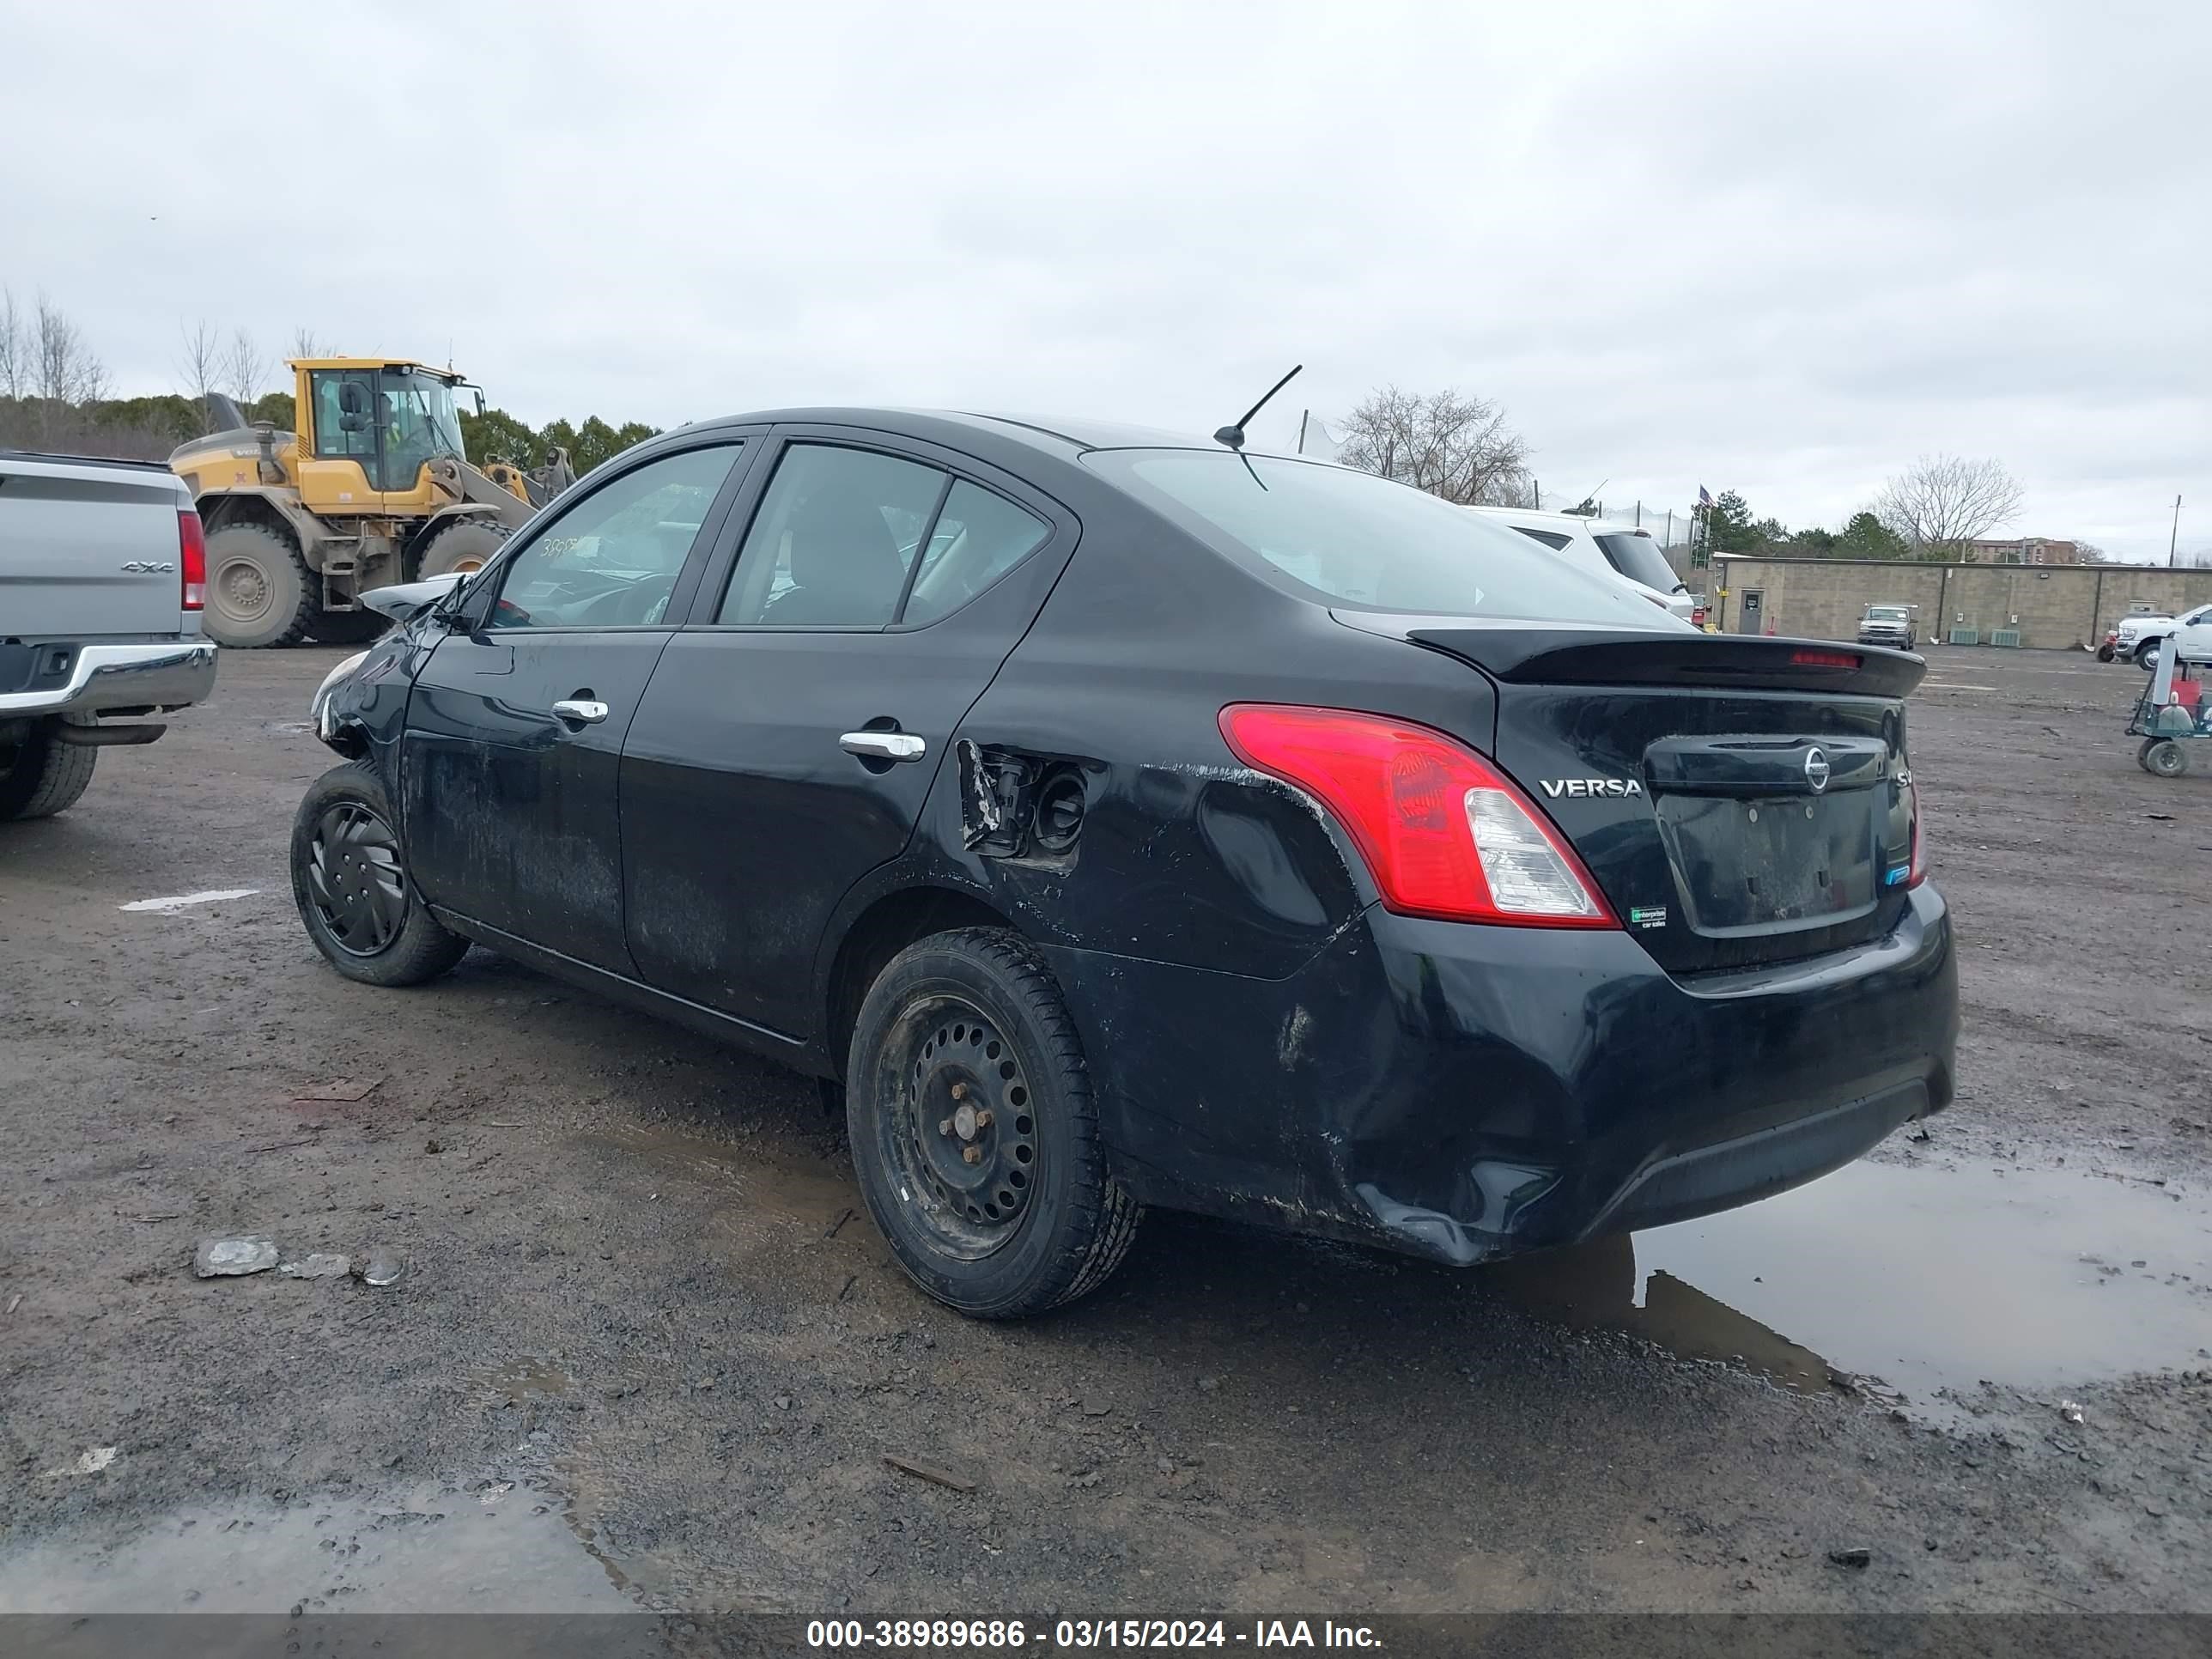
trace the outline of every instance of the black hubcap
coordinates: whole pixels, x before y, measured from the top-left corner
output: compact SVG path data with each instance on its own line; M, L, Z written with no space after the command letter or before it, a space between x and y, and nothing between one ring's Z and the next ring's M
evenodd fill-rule
M941 1002L910 1010L905 1024L907 1060L899 1106L883 1119L884 1151L934 1244L949 1254L970 1260L990 1254L1013 1237L1024 1213L1037 1173L1038 1144L1031 1091L1013 1048L991 1022L964 1006Z
M406 921L408 900L396 839L389 827L371 810L357 802L341 802L325 810L315 825L307 877L315 910L330 939L340 950L356 957L372 957L389 946Z

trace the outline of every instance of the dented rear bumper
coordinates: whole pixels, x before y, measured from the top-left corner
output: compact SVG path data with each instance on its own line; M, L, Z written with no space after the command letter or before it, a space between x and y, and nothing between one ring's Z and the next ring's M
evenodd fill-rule
M1299 971L1280 981L1248 978L1068 949L1049 951L1080 1024L1120 1176L1145 1200L1328 1234L1460 1265L1706 1213L1779 1191L1850 1161L1899 1126L1949 1103L1959 1013L1951 931L1941 896L1923 885L1892 935L1864 945L1778 968L1671 977L1628 934L1483 927L1406 919L1371 908Z

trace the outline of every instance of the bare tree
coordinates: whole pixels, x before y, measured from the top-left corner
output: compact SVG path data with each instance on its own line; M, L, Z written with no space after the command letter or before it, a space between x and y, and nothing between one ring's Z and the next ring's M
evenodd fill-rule
M203 430L207 430L212 422L209 396L220 390L223 374L223 348L214 329L204 319L188 332L179 325L183 349L175 368L188 395L198 404Z
M15 401L26 397L31 385L31 341L26 323L11 289L0 289L0 396Z
M108 371L73 322L41 292L37 300L31 341L32 356L29 378L33 395L52 406L72 406L100 400L108 390Z
M1528 489L1528 445L1507 423L1504 411L1493 403L1450 389L1424 395L1387 386L1370 393L1343 421L1342 463L1409 484L1457 504L1517 504Z
M292 360L317 358L331 355L328 347L307 326L299 326L295 329L289 356Z
M1913 546L1917 557L1957 560L1967 551L1969 543L2016 517L2022 501L2021 488L2002 464L1994 459L1971 459L1943 454L1922 457L1903 472L1887 481L1874 507L1883 524Z
M235 331L222 360L222 374L228 391L242 407L253 402L270 374L269 359L242 327Z

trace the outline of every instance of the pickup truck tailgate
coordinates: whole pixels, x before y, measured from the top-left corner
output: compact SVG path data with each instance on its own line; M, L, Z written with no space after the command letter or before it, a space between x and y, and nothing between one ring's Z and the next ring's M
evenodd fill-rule
M191 504L173 474L158 465L9 454L0 457L0 640L63 640L179 633L183 616L179 512Z

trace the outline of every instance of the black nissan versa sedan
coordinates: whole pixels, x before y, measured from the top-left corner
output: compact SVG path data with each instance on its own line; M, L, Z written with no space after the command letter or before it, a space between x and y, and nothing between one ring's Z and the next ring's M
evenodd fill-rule
M1086 1293L1112 1272L1147 1204L1237 1217L1464 1265L1739 1205L1831 1170L1950 1098L1957 1012L1951 929L1925 869L1903 703L1923 665L1879 647L1700 634L1512 532L1410 489L1338 467L1103 425L878 410L805 409L695 425L626 451L547 508L477 575L384 591L398 626L316 694L318 733L348 760L312 785L293 829L293 879L307 931L342 974L379 986L429 980L476 943L841 1082L866 1206L904 1267L927 1293L975 1316L1026 1315Z

